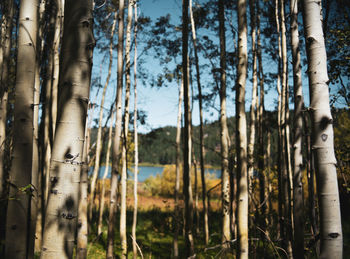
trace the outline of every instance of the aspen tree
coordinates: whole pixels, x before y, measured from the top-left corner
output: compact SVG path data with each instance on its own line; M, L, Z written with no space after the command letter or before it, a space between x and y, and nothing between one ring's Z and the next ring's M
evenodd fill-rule
M327 72L327 59L322 27L321 1L315 1L305 0L303 3L303 16L308 64L308 68L310 99L310 109L312 125L312 146L317 183L320 213L320 258L333 258L335 259L343 257L343 239L341 221L340 207L336 167L336 161L334 151L334 147L332 119L329 102L329 91L328 84L329 80Z
M121 155L120 148L120 141L122 125L122 100L123 78L123 48L124 26L124 0L119 0L118 25L118 46L117 81L116 109L116 117L114 141L113 142L111 183L110 203L108 232L107 241L107 245L106 258L110 259L114 258L114 253L113 249L114 245L115 219L117 200L118 176L120 173L119 167L120 155Z
M5 258L24 258L31 257L34 247L31 242L32 237L35 233L33 232L32 225L33 218L31 218L31 195L37 196L35 189L38 187L31 184L36 182L32 177L33 155L34 127L34 112L35 100L34 96L35 82L36 57L38 25L38 6L39 4L37 0L22 0L20 4L18 38L17 63L15 94L13 137L13 157L9 180L10 184L10 191L9 196L13 198L8 201L6 229L5 254Z
M228 241L231 239L230 234L230 194L229 171L229 163L228 158L229 144L229 140L227 124L226 105L226 55L225 32L225 27L224 20L225 22L224 11L224 0L219 0L218 3L219 32L220 44L220 71L221 75L220 80L220 127L221 159L222 201L222 242L224 247L229 247Z
M199 105L200 125L200 167L202 186L202 190L203 212L203 219L204 224L203 226L205 238L205 244L208 244L209 240L209 233L208 210L208 206L206 192L205 172L204 163L204 140L203 123L202 92L202 88L200 78L198 54L197 44L196 29L195 23L193 15L192 4L192 0L189 1L190 9L190 14L192 33L192 38L195 58L196 74L197 83L198 91Z
M281 113L282 137L282 141L283 171L283 181L284 203L284 210L285 244L285 248L288 254L288 258L292 258L292 231L293 231L291 214L292 206L291 197L292 199L291 176L290 151L289 138L289 112L288 103L289 95L288 78L287 43L286 34L285 9L285 4L284 0L280 0L281 33L281 37L282 69L282 85L281 106L282 104Z
M92 223L92 215L94 203L95 195L95 191L96 183L98 176L100 165L100 161L102 146L102 125L103 113L103 109L107 88L110 80L112 68L113 58L113 40L116 24L117 16L117 12L115 12L111 29L110 37L109 54L109 63L108 72L105 84L103 90L101 102L100 106L99 119L99 125L96 139L95 164L90 187L90 200L89 215L90 223Z
M9 157L6 142L7 135L6 134L7 116L8 97L10 62L11 46L12 44L11 37L13 25L12 21L14 12L13 0L11 0L6 2L6 4L2 10L3 12L1 28L1 37L0 41L2 53L2 63L0 67L0 210L5 211L6 209L7 201L6 197L7 193L7 185L5 181L7 177L7 171L5 171L5 163L7 158ZM0 250L4 251L5 236L6 222L6 213L1 213L0 218ZM0 257L3 255L0 253Z
M181 144L181 121L182 113L183 91L183 77L180 84L179 85L179 95L178 110L177 119L176 142L176 165L175 188L174 193L175 207L175 211L174 216L175 214L174 222L175 226L174 233L173 247L174 253L173 251L174 258L178 258L179 254L178 247L178 237L180 230L180 225L179 220L181 212L180 211L179 201L180 189L180 166L181 160L180 162Z
M304 212L303 203L303 195L302 172L303 168L302 145L303 123L303 117L302 113L303 105L302 80L301 75L301 64L299 44L298 19L298 0L291 0L290 4L291 8L291 39L293 62L293 73L294 95L295 104L294 113L294 121L293 158L294 163L293 168L293 183L294 187L293 198L294 238L293 236L294 243L293 254L294 258L304 258L304 229L303 210Z
M138 165L139 159L138 161L139 156L138 151L138 137L137 118L138 120L137 111L138 113L137 106L137 28L138 24L137 7L137 3L135 0L134 6L135 10L134 17L134 42L135 46L134 51L134 123L134 146L135 144L134 153L134 187L133 191L134 197L134 202L133 221L132 226L133 248L133 259L137 259L137 245L136 232L137 222L138 200Z
M256 116L255 116L257 100L257 88L258 84L257 79L257 61L256 38L256 21L255 0L250 0L249 3L250 7L251 27L251 36L252 40L251 42L252 46L253 62L252 78L253 82L252 95L252 99L250 109L250 131L249 135L248 154L248 177L252 179L253 175L254 167L254 150L255 136L255 132ZM252 188L251 183L250 184L250 188Z
M112 142L112 132L114 120L114 111L112 111L111 118L111 120L108 135L108 139L106 156L105 165L105 170L102 179L102 185L99 210L98 224L97 226L98 232L97 230L98 235L102 235L102 227L103 215L105 203L105 192L106 180L108 173L109 163L110 157L110 153Z
M238 57L237 72L238 72L236 88L236 139L237 161L237 189L238 193L237 198L237 211L238 241L237 258L248 258L248 186L247 163L247 143L246 126L245 103L245 88L247 72L247 30L246 7L246 0L239 0L237 5L238 33Z
M134 0L129 0L128 5L128 12L127 21L126 36L125 59L125 80L126 84L125 93L124 114L123 119L122 147L122 161L121 184L121 189L120 193L121 197L120 214L120 236L122 252L122 258L127 258L127 246L126 223L126 206L127 184L127 145L129 125L129 110L130 88L130 58L131 36L131 31L133 11Z
M75 233L77 220L79 191L80 173L83 162L83 150L85 130L85 123L89 96L92 62L92 53L95 42L92 32L92 1L80 0L65 0L65 12L64 30L61 51L62 62L59 82L60 92L60 98L58 103L59 111L55 136L53 144L52 155L50 166L50 190L46 212L45 219L44 237L41 255L41 259L52 258L72 258L75 239Z
M183 153L184 157L183 178L183 190L185 202L185 238L186 256L188 257L194 255L194 243L192 230L193 222L193 201L191 183L191 152L192 147L191 138L191 121L190 102L189 75L188 71L189 67L188 56L188 16L189 0L183 0L182 5L182 71L183 75L184 97L184 112L185 116L184 121L184 148Z

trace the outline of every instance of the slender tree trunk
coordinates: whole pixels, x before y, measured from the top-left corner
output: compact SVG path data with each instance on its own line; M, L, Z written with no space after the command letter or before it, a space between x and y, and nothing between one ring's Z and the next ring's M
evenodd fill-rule
M218 0L219 16L219 26L220 48L220 71L221 75L220 82L220 120L221 140L221 163L222 197L222 239L223 247L229 247L229 243L226 243L231 239L230 234L230 195L229 172L229 163L228 159L229 141L227 124L226 105L226 53L225 34L224 1L222 0Z
M252 98L250 110L250 129L248 149L248 176L251 180L253 178L254 164L254 154L255 132L255 125L256 123L255 112L257 100L257 62L256 39L256 31L255 4L255 0L249 0L250 7L251 19L251 29L252 45L253 63L252 80L253 78ZM252 188L250 182L250 189Z
M294 258L304 258L304 223L303 191L302 177L303 163L302 150L303 120L302 114L303 104L302 82L301 73L301 63L299 46L298 17L298 0L291 0L290 4L291 8L291 40L293 60L293 72L294 94L295 105L294 112L294 132L293 155L293 159L294 163L293 168L293 183L294 187L293 198L294 237L294 244L293 253Z
M134 146L135 144L134 153L134 201L133 222L132 226L133 248L133 259L137 259L137 243L136 232L137 223L138 201L138 161L139 163L138 156L139 158L138 151L138 137L137 118L138 120L137 111L138 113L137 106L137 24L138 20L137 11L137 1L134 5L135 10L134 21L134 41L135 45L134 56Z
M121 185L121 196L120 219L120 235L122 254L122 258L127 258L127 246L126 223L126 206L127 184L127 143L128 139L129 117L129 108L130 86L130 55L131 37L131 33L133 5L134 4L132 0L129 0L128 7L127 27L126 34L125 61L126 59L125 69L126 81L125 98L124 110L123 125L123 132L122 139L123 137L122 152L122 162Z
M245 89L247 70L247 31L246 8L246 0L238 0L238 16L237 14L238 21L238 61L237 70L238 74L236 88L236 139L237 161L237 192L238 190L237 201L238 206L237 210L238 240L237 258L248 258L248 186L247 163L247 143L246 126L245 103Z
M34 101L36 57L38 25L38 1L34 0L23 0L20 7L19 20L16 81L15 96L13 138L13 156L9 182L10 182L10 198L8 203L6 229L5 252L5 258L26 258L34 253L34 246L31 245L31 236L35 235L32 231L31 205L31 194L38 196L34 190L38 187L31 184L36 183L32 177L33 162L34 120Z
M61 74L59 82L60 86L59 115L58 113L57 126L53 145L50 172L50 177L51 183L45 219L44 237L41 258L72 258L75 238L75 233L78 209L79 187L81 167L83 163L83 151L85 127L85 122L89 96L92 62L92 53L95 42L92 31L92 1L78 0L65 0L65 11L66 17L64 27L63 40L61 50L62 59Z
M76 259L84 259L87 257L88 239L88 181L89 163L88 165L89 141L88 130L89 118L88 111L86 115L85 127L83 151L82 160L84 164L83 165L81 171L80 177L79 192L78 215L77 238L77 244Z
M203 227L205 236L205 244L208 244L209 240L208 210L208 206L206 196L206 184L205 179L204 156L204 140L203 125L202 94L200 78L199 64L198 55L197 45L196 30L195 22L193 16L192 4L192 0L189 1L190 7L190 14L192 33L192 37L195 57L196 75L198 90L199 105L200 125L200 166L202 186L203 215L204 223Z
M267 205L266 200L266 180L264 160L264 139L263 135L266 130L264 128L264 79L262 59L261 33L260 24L260 13L259 0L257 2L257 56L259 65L258 70L260 93L260 97L259 104L257 108L258 120L258 159L259 177L260 197L261 215L261 223L264 230L268 224L266 214Z
M111 186L110 203L108 232L107 241L107 247L106 258L110 259L114 258L114 253L113 248L114 244L115 218L117 203L118 176L120 173L119 167L120 155L120 142L122 122L122 100L123 78L123 47L124 25L124 0L119 0L118 25L118 53L117 76L117 85L116 108L116 120L114 140L113 146L112 161Z
M183 91L183 80L182 78L181 83L179 86L179 96L178 109L177 120L176 143L176 166L175 189L175 211L174 216L175 214L174 222L175 226L174 233L173 247L174 251L174 258L178 258L179 254L178 247L178 237L180 230L180 223L179 219L181 214L179 205L180 185L180 168L181 160L180 162L181 146L181 121L182 113Z
M113 126L114 112L112 112L111 119L110 128L109 126L108 140L106 158L105 165L105 169L102 180L102 185L100 202L99 213L98 223L97 227L98 231L98 235L101 235L102 233L103 214L104 210L105 196L105 190L106 180L108 173L109 163L110 155L110 151L112 143L112 132Z
M285 243L284 246L288 254L288 258L292 258L292 224L290 216L291 206L291 197L290 180L289 174L290 170L289 163L289 136L288 138L289 131L287 126L288 122L288 113L287 109L288 105L288 85L287 52L286 31L284 9L285 7L284 0L280 0L280 6L281 28L282 71L282 83L281 106L281 110L282 142L282 162L283 179L282 183L283 185L284 211L284 239Z
M117 12L115 12L110 34L109 57L109 63L108 72L105 84L103 90L101 102L100 106L99 119L99 125L97 133L96 141L96 145L95 164L93 173L90 186L90 195L89 216L90 224L92 224L92 218L95 196L95 188L98 176L100 165L100 159L102 147L102 125L103 113L103 109L105 98L107 88L110 80L113 60L113 39L115 31L117 16Z
M332 118L329 103L329 96L327 68L327 60L321 20L321 1L316 1L304 0L304 23L308 64L309 85L310 91L310 105L312 124L312 149L314 153L314 157L320 212L320 258L343 258L343 238L342 231L337 177L336 170L336 161L334 151L333 133Z
M194 255L194 243L192 231L193 221L193 202L191 182L191 151L192 147L191 138L191 123L190 100L189 78L188 69L189 65L188 58L188 14L189 0L183 0L182 21L182 65L183 78L184 94L184 112L185 116L184 137L184 148L183 152L184 156L183 179L183 190L185 201L185 238L186 256L188 257Z
M6 6L3 10L2 23L1 41L2 57L3 60L0 69L0 210L4 213L1 213L0 218L0 249L3 253L0 253L0 257L3 256L4 247L5 239L6 219L6 215L7 199L6 200L7 192L7 185L5 181L7 177L8 173L5 169L6 160L9 156L8 155L9 151L6 147L6 137L7 115L9 79L10 64L11 44L11 37L13 25L12 21L14 12L13 0L8 0Z

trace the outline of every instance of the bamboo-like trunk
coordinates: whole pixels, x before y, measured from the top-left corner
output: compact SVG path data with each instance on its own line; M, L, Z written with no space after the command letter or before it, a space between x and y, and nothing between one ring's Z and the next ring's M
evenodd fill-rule
M321 1L316 1L304 0L303 18L305 31L308 66L310 97L310 105L312 124L312 148L314 155L314 160L319 201L320 215L320 258L333 258L335 259L343 257L343 239L341 221L338 186L336 170L336 162L334 150L332 118L329 103L329 90L328 85L329 79L327 73L327 59L325 45L322 28Z
M121 184L121 194L120 217L120 236L122 253L121 257L126 259L127 255L127 246L126 223L126 206L127 184L127 143L128 139L129 117L129 109L130 87L130 57L131 35L131 31L133 11L133 1L129 0L128 7L127 25L126 34L125 60L125 77L126 75L125 83L126 81L125 96L124 112L123 123L123 129L122 140L123 138L122 147L122 161Z
M41 259L52 258L72 258L75 238L75 231L77 222L79 187L81 169L83 162L83 150L85 130L85 122L89 96L92 62L92 53L95 42L92 31L93 20L92 17L92 1L80 0L65 0L65 17L63 38L61 50L62 59L61 73L59 81L60 86L59 113L57 119L57 126L53 145L50 169L50 190L45 218L45 222L43 246L41 254Z
M184 123L184 148L183 153L184 157L183 178L183 190L185 201L185 238L186 256L188 257L194 255L194 243L192 230L193 222L193 201L191 183L191 151L192 147L191 136L191 121L190 100L189 77L188 46L188 16L189 0L183 0L182 13L182 71L183 75L184 97L184 112L185 116Z
M7 194L7 185L5 181L8 173L5 169L5 162L9 155L9 151L6 144L6 140L7 138L6 133L7 117L8 95L8 87L10 66L11 42L12 27L13 23L11 22L13 18L14 10L13 0L8 0L6 6L3 10L1 34L2 63L0 67L0 211L6 211L7 203L7 199L5 198ZM6 213L0 213L0 250L4 251L5 235L6 223ZM0 253L0 258L4 254Z
M95 164L93 173L90 186L90 197L89 212L89 216L90 224L92 224L92 218L95 196L95 188L98 177L99 170L100 166L100 160L102 148L102 125L103 113L103 109L107 88L110 80L112 68L113 58L113 40L116 24L117 16L117 12L115 12L111 29L110 37L109 54L109 63L108 72L105 84L103 90L101 102L100 106L99 119L99 125L97 133L96 142L95 160Z
M228 159L229 145L229 140L227 124L226 105L226 52L225 35L224 0L218 0L218 7L219 30L220 46L220 71L221 75L220 80L220 126L221 136L220 140L221 146L221 163L222 197L222 243L225 248L229 247L229 243L226 243L231 240L230 223L230 194L229 171L229 163Z
M101 236L102 232L103 215L105 203L105 190L106 180L108 173L109 163L110 155L110 151L112 143L112 132L114 120L114 112L112 111L111 119L108 136L108 141L107 148L105 165L105 169L102 180L102 188L101 188L99 212L98 224L97 227L98 231L97 232L99 236L100 234Z
M294 95L295 104L294 113L294 121L293 158L294 163L293 166L293 187L294 185L293 200L294 236L293 238L294 242L293 254L294 258L304 258L304 219L303 192L302 175L303 165L302 146L303 124L303 117L302 113L303 105L302 80L301 73L301 63L299 46L298 17L298 0L291 0L290 4L291 8L291 39L293 62L293 73Z
M174 194L175 204L175 211L174 216L175 214L174 223L175 224L174 231L174 238L173 242L174 258L178 258L179 254L178 247L178 237L180 230L180 223L179 219L181 214L179 205L180 185L180 166L181 160L180 162L181 144L181 121L182 113L183 91L183 79L181 79L181 83L179 85L179 95L178 110L177 119L176 142L176 165L175 188Z
M192 4L192 0L189 1L190 9L190 14L192 34L192 38L195 58L196 74L197 83L198 91L199 105L200 125L200 167L202 186L203 215L204 223L203 227L205 238L205 244L208 244L209 240L209 233L208 210L208 206L206 196L205 168L204 167L204 143L203 122L202 95L199 66L198 52L197 47L196 29L195 22L193 16Z
M115 218L117 203L118 176L120 173L119 167L120 155L121 155L120 148L120 142L122 123L122 100L123 78L123 47L124 25L124 0L119 0L118 25L118 53L117 76L117 85L116 108L116 119L112 158L111 188L110 201L109 219L107 242L107 247L106 258L110 259L114 258L114 253L113 249L114 245Z
M237 74L238 72L236 88L236 139L237 161L237 189L238 193L237 198L237 215L238 237L237 258L248 258L248 249L249 251L248 242L248 186L247 163L247 142L246 127L245 102L245 90L247 71L247 30L246 7L246 0L239 0L237 8L238 10L238 55Z
M35 79L36 57L38 25L38 6L39 4L37 0L22 0L20 8L19 19L17 62L15 96L13 138L13 157L9 180L10 184L10 192L9 197L13 197L8 202L6 229L5 252L5 258L26 258L35 252L32 249L31 240L34 235L32 227L31 208L31 194L38 195L34 191L38 186L32 186L32 182L35 183L32 178L33 161L34 121L34 101Z
M135 2L134 9L135 7L134 22L134 42L135 46L134 53L134 147L135 145L134 152L134 191L133 189L134 195L134 202L133 221L132 226L133 248L133 259L137 259L137 243L136 232L137 223L138 201L138 167L139 159L138 161L139 156L138 151L138 137L137 118L138 120L137 111L138 113L137 106L137 28L138 17L137 12L137 2Z

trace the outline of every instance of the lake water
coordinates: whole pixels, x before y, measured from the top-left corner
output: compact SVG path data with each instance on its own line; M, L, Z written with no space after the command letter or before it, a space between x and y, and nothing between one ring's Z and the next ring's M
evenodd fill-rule
M139 166L139 172L138 179L140 182L144 182L148 177L152 176L156 176L157 174L161 174L164 168L165 167L151 166ZM209 172L210 174L214 174L218 179L221 175L221 170L215 169L205 169L205 173ZM101 166L99 170L99 178L102 178L105 171L105 166ZM109 165L108 170L108 174L107 178L111 178L111 168ZM128 175L133 178L133 172L132 172L128 170ZM92 166L89 173L92 174L93 170Z

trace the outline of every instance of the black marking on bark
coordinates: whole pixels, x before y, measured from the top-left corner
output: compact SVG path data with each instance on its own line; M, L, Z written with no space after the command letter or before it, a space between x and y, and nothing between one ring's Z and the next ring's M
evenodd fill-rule
M327 134L322 134L321 137L322 141L326 142L325 141L327 140L328 136Z
M58 190L51 190L51 194L52 193L56 195L58 194Z
M331 233L327 235L330 236L332 238L336 238L341 235L338 233Z
M16 230L17 229L17 225L12 225L11 228L11 230Z

